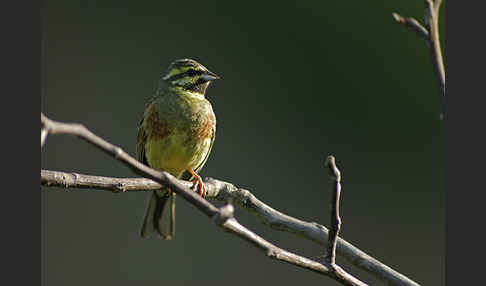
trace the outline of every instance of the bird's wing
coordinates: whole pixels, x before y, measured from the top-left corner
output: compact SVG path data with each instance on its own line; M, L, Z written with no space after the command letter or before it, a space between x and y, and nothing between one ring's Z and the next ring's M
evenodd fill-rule
M144 124L145 116L146 113L151 104L153 103L156 98L156 96L152 96L149 100L145 106L143 114L138 126L138 132L136 144L136 159L146 165L149 166L147 159L145 155L145 145L147 137L147 135Z
M145 145L147 136L145 130L145 129L141 124L138 128L138 132L136 146L136 159L144 164L148 166L148 164L147 159L145 155Z

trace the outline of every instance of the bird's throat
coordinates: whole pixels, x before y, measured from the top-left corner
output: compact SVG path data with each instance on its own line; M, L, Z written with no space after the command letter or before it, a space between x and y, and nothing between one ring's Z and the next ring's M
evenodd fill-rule
M174 91L183 96L186 96L190 98L201 99L199 100L205 99L205 95L204 92L200 92L197 90L188 90L178 86L175 87L171 90Z

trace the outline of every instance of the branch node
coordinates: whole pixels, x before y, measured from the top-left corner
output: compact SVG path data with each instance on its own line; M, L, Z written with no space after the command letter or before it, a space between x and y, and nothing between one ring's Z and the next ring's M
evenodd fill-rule
M122 183L121 182L117 183L114 187L114 189L113 189L115 193L123 193L127 191L125 185Z
M330 155L331 156L328 156L325 162L325 164L329 169L331 177L334 181L339 182L340 182L341 178L341 174L339 170L336 165L334 156Z
M123 151L120 147L116 146L114 149L114 155L116 159L120 159L122 157Z
M227 204L223 206L219 209L220 211L214 215L213 219L215 223L219 226L221 226L228 220L234 218L234 206L232 205L232 201L233 200L229 199Z
M271 248L267 250L266 255L268 257L275 257L277 256L277 252L273 249Z
M69 184L67 176L67 174L63 174L62 177L62 184L63 188L67 189L68 187L69 189Z

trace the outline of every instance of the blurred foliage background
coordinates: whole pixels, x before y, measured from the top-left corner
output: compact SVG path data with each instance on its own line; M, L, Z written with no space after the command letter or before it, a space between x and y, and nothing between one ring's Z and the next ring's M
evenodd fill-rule
M393 21L392 12L423 20L423 1L154 1L63 1L45 0L42 9L42 88L41 111L54 120L83 123L94 132L135 156L136 128L146 102L155 90L159 77L171 61L185 57L195 59L223 78L209 87L208 95L217 116L217 137L212 153L201 175L228 181L250 190L259 198L276 209L301 219L329 225L329 176L323 164L327 155L334 155L343 174L342 215L343 220L342 237L379 260L423 285L444 285L444 123L439 121L439 103L436 84L428 52L423 41ZM42 285L219 285L277 284L281 285L314 284L339 285L332 280L295 267L270 260L245 242L222 231L182 198L178 198L176 239L168 242L156 239L142 240L138 234L148 193L116 194L92 191L73 191L42 187ZM66 136L50 136L41 154L41 168L107 176L134 177L129 169L78 139ZM324 254L324 248L289 234L269 230L244 211L237 209L236 216L241 222L273 243L311 258ZM378 280L337 258L347 271L374 285ZM442 46L445 39L445 7L443 3L440 21Z

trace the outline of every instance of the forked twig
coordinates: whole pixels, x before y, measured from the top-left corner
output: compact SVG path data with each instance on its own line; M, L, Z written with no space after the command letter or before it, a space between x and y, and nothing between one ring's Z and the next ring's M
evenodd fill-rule
M425 0L425 11L424 19L427 29L421 25L418 21L413 18L405 18L396 13L391 13L395 20L395 21L405 26L416 33L421 38L424 40L429 50L438 85L439 91L441 111L440 118L443 119L445 111L445 70L442 53L440 48L439 31L438 18L439 20L439 11L442 1L440 0Z

